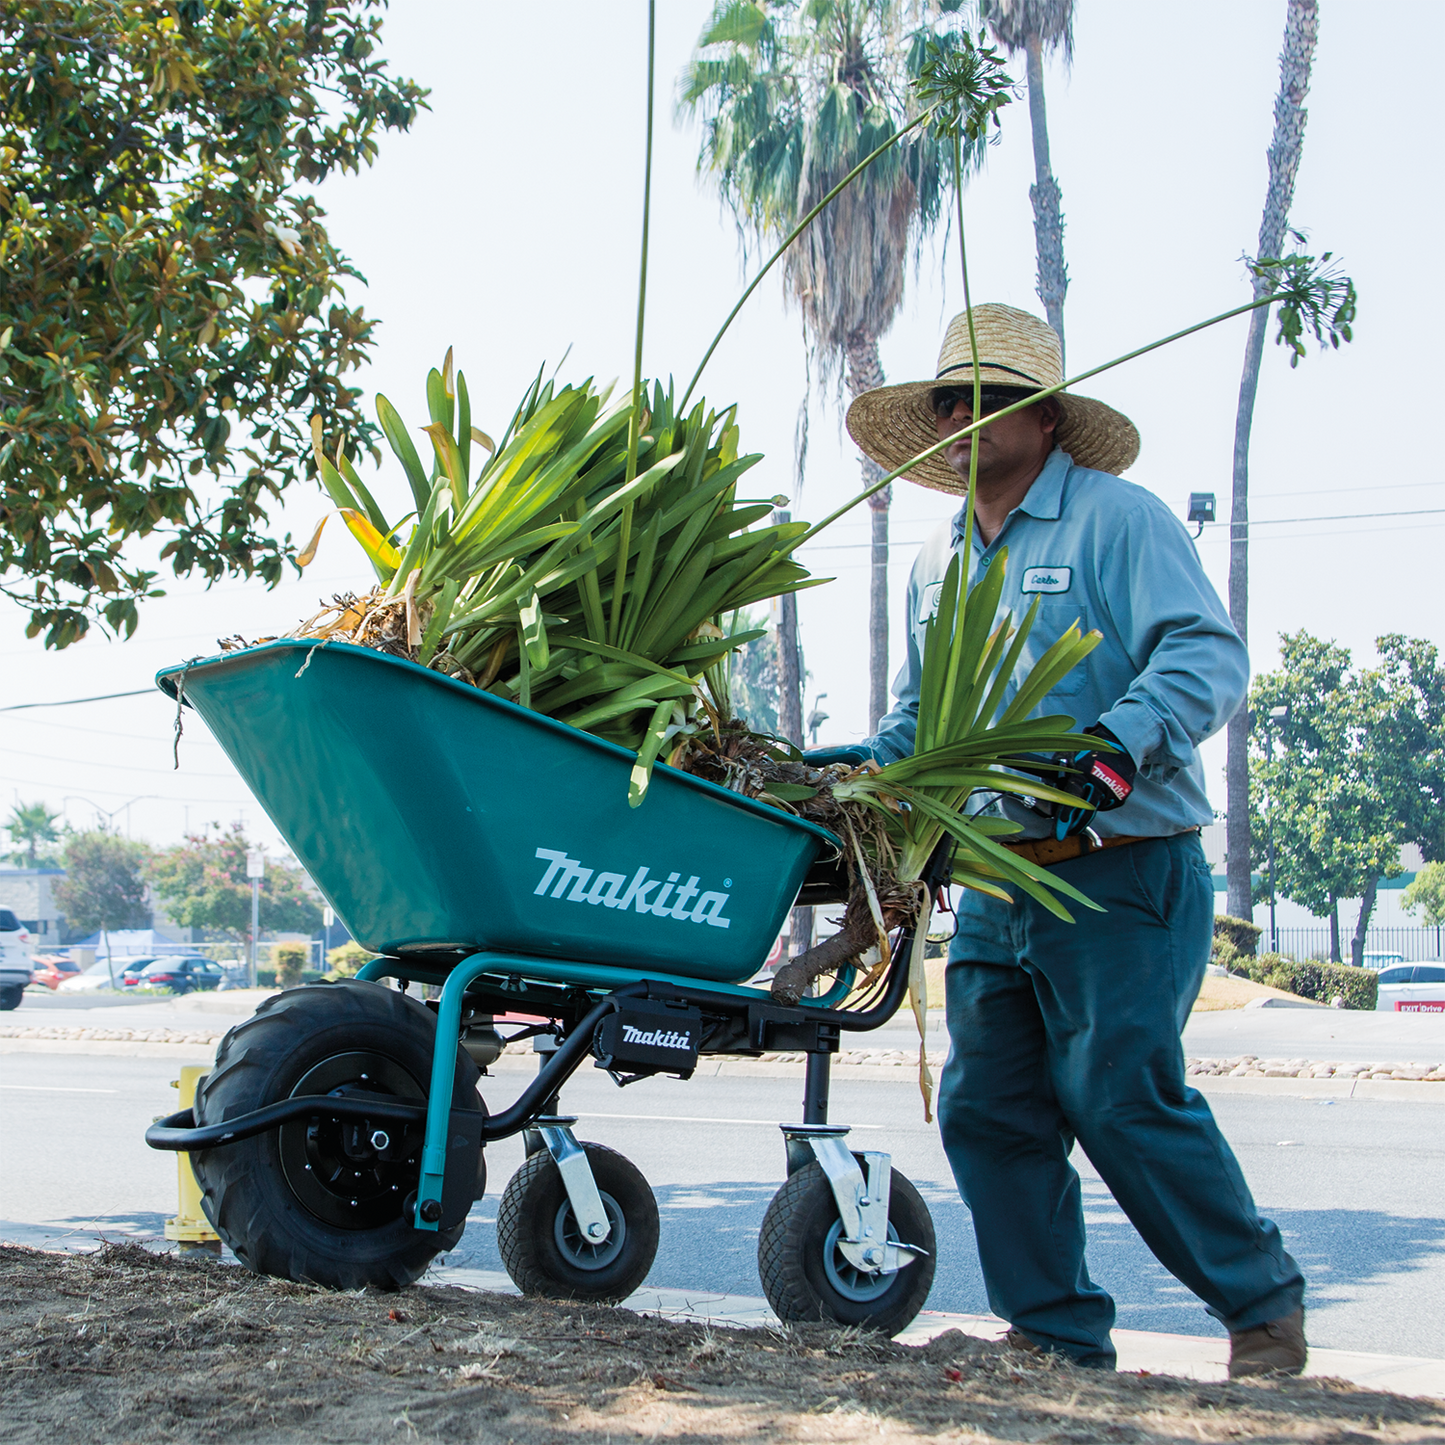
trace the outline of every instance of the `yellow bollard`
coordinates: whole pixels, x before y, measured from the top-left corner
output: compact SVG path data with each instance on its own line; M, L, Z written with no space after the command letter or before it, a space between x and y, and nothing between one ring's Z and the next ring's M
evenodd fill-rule
M177 1215L167 1220L164 1229L166 1239L180 1242L183 1251L187 1248L203 1248L219 1252L220 1240L205 1217L201 1207L201 1193L188 1153L180 1151L177 1155L178 1166L179 1206ZM183 1066L180 1071L180 1079L171 1082L171 1087L179 1089L180 1109L193 1108L199 1082L211 1071L206 1066Z

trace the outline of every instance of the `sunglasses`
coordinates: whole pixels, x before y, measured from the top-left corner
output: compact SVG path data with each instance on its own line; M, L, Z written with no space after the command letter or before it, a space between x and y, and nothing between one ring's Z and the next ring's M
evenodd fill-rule
M990 415L1011 406L1033 394L1032 390L1027 388L983 387L980 396L980 415ZM931 404L936 417L942 419L952 415L958 402L962 401L972 414L974 394L972 387L962 388L939 388L932 393Z

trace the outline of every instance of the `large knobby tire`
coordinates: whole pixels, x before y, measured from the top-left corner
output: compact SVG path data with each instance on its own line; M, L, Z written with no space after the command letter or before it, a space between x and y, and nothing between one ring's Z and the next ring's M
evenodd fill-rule
M589 1244L580 1234L558 1167L545 1149L531 1155L508 1183L500 1201L497 1225L498 1248L508 1274L525 1296L618 1303L643 1284L658 1250L659 1216L655 1198L642 1173L623 1156L601 1144L582 1143L612 1231L601 1246Z
M22 1001L24 994L24 985L0 987L0 1011L8 1011L17 1008Z
M759 1271L766 1297L780 1319L786 1322L826 1322L858 1326L892 1335L906 1327L923 1307L934 1277L936 1241L930 1213L914 1185L896 1169L891 1172L888 1233L893 1241L914 1245L927 1252L892 1275L872 1275L853 1269L836 1246L842 1225L832 1189L820 1164L813 1161L792 1175L774 1197L763 1219L758 1246Z
M415 1281L437 1254L455 1247L466 1224L433 1232L415 1229L409 1211L419 1176L419 1141L400 1159L353 1160L340 1149L340 1124L300 1121L233 1144L191 1154L207 1218L240 1260L257 1273L341 1288L399 1289ZM297 1094L323 1094L346 1087L422 1101L427 1095L435 1033L435 1016L420 1003L375 983L352 980L289 989L263 1002L256 1014L227 1033L196 1098L197 1123L215 1124ZM476 1065L458 1048L452 1107L481 1110Z

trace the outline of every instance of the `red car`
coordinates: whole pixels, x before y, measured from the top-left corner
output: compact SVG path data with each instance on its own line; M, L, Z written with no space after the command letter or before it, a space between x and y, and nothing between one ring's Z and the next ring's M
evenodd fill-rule
M36 955L31 959L34 966L32 973L32 983L43 984L54 992L66 979L78 976L81 971L79 964L64 955Z

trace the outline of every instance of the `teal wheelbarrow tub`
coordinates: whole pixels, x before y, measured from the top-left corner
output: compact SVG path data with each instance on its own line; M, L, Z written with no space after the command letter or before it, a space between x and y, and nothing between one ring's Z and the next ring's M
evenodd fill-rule
M528 1153L498 1205L498 1246L511 1277L525 1293L616 1302L643 1283L656 1251L660 1217L651 1190L634 1165L600 1144L576 1141L559 1090L588 1058L623 1085L654 1076L691 1078L702 1056L798 1051L806 1057L802 1122L783 1124L789 1178L771 1202L759 1236L759 1272L778 1316L898 1331L923 1307L934 1273L934 1233L925 1203L884 1152L852 1153L828 1115L829 1067L842 1035L886 1024L906 998L912 930L895 935L889 968L856 996L846 969L825 996L788 1007L743 982L757 974L791 906L845 900L836 838L811 824L660 764L640 808L626 804L632 753L407 661L347 644L283 640L162 671L159 686L199 714L353 937L378 956L353 980L283 990L227 1034L195 1104L146 1130L152 1148L189 1151L208 1218L241 1260L257 1271L346 1288L404 1286L460 1239L472 1202L485 1191L485 1144L522 1133ZM540 1068L511 1104L489 1113L478 1084L506 1042L532 1037ZM936 891L947 880L950 858L941 847L926 879ZM504 1039L497 1025L504 1016L536 1018ZM440 988L424 1005L406 991L416 983Z

